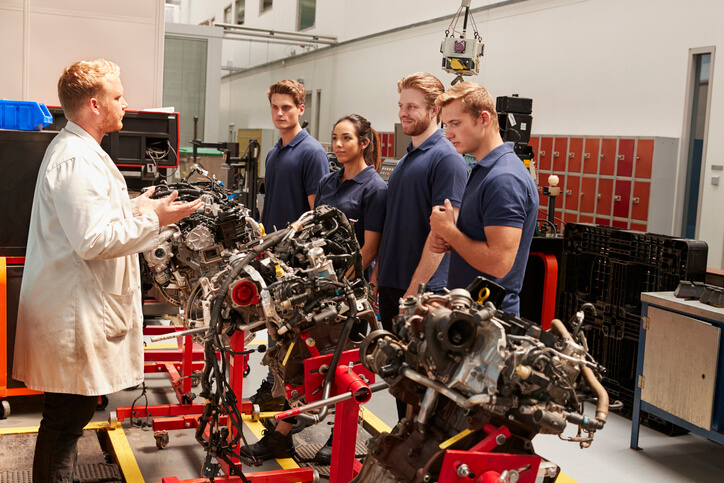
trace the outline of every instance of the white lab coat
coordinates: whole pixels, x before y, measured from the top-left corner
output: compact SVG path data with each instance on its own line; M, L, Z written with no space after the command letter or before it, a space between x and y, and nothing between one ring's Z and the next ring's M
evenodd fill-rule
M110 158L90 135L78 125L69 122L48 147L40 169L36 184L18 312L13 370L13 377L24 382L29 388L42 391L86 395L109 394L141 383L143 379L143 352L139 252L156 247L161 241L158 218L153 211L138 217L138 207L130 200L125 180Z

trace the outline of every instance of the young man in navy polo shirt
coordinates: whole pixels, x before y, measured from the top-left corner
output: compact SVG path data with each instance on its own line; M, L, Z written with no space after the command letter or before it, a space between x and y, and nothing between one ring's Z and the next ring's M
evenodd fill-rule
M398 313L400 299L417 293L419 284L425 284L428 291L440 291L446 286L449 256L431 251L429 247L429 217L433 207L449 199L455 211L461 200L467 175L467 169L462 157L444 137L442 130L438 129L439 109L434 103L436 98L445 91L442 83L435 77L427 73L414 73L398 81L399 103L399 116L403 132L412 138L405 155L394 169L388 183L386 216L377 263L371 282L378 286L380 313L382 325L387 331L393 331L392 320ZM406 406L398 401L398 415L403 418Z
M398 116L401 122L403 133L412 136L405 155L392 172L388 183L387 210L376 270L376 281L373 273L372 283L378 285L381 321L384 329L392 331L392 320L399 312L399 299L416 293L420 284L426 284L428 291L441 291L447 284L448 256L429 250L428 236L430 231L428 219L433 207L449 199L456 211L462 198L467 172L462 156L456 152L437 125L439 121L439 108L434 104L437 97L444 92L443 84L435 77L427 73L417 72L398 81L399 103Z
M282 229L308 211L313 209L319 183L322 177L329 173L329 165L327 155L321 144L301 128L299 121L305 110L304 102L306 93L303 85L293 80L283 80L271 85L267 93L270 102L272 121L282 136L269 152L266 158L265 185L266 191L261 220L267 233ZM263 459L274 457L290 457L292 452L291 423L281 421L277 426L277 431L271 431L259 442L250 447L250 452L256 457ZM271 391L274 383L273 375L270 371L255 395L250 397L250 402L260 405L262 411L281 410L284 404L284 396L274 398ZM273 346L274 341L270 340L269 347Z
M444 205L435 207L430 218L432 237L431 249L439 254L452 249L448 283L449 288L465 288L477 276L481 275L503 286L507 292L501 310L519 315L519 294L523 281L538 210L538 197L535 184L521 160L514 153L512 143L504 143L500 135L494 100L485 88L473 82L463 82L453 87L437 99L436 105L442 108L442 117L446 130L446 136L459 153L472 153L478 161L471 172L459 210L456 224L452 204L446 199Z

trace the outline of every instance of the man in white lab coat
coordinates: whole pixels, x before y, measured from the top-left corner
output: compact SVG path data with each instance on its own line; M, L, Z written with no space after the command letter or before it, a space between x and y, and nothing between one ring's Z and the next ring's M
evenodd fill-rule
M84 427L92 418L98 397L141 383L143 379L142 313L138 253L156 247L164 237L161 227L177 222L203 206L200 200L188 203L174 202L177 192L162 200L151 200L149 191L131 201L123 175L99 145L104 135L121 129L126 106L118 65L101 59L90 62L78 62L65 69L58 83L58 95L68 123L48 147L37 177L18 312L13 377L24 382L29 388L45 392L45 406L36 444L33 472L34 482L72 482L76 458L76 446Z

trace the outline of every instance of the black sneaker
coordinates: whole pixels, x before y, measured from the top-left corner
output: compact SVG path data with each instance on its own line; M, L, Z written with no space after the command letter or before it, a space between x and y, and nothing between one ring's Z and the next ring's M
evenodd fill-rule
M240 455L246 457L251 458L251 457L263 460L278 458L291 458L294 454L294 445L292 435L282 435L280 432L264 430L262 438L258 442L247 447L241 446L239 450Z
M283 410L285 400L283 396L273 397L271 392L273 386L265 379L261 384L256 393L249 398L249 401L253 404L257 404L262 412L279 411Z
M313 461L318 464L330 466L331 464L332 451L333 439L333 430L329 437L324 446L319 449L315 455Z

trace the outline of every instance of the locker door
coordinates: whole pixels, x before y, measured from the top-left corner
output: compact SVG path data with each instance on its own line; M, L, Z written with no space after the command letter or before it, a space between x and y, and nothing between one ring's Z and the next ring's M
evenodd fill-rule
M540 138L539 159L539 170L545 172L550 173L551 169L551 165L553 145L553 138L549 137Z
M554 173L559 177L559 182L558 186L561 187L561 195L557 196L555 202L556 210L559 211L563 209L563 204L565 196L565 189L566 175Z
M613 179L599 179L597 195L596 213L600 215L609 216L611 215L613 187Z
M631 209L631 218L635 220L647 221L648 217L650 190L650 182L644 181L634 181L633 186L633 195Z
M562 137L556 137L554 140L552 158L552 170L554 174L566 173L566 160L568 145L568 138Z
M625 180L617 179L615 183L614 195L613 212L614 217L623 218L629 218L631 195L631 180Z
M596 188L596 178L584 176L581 181L580 194L580 200L579 211L587 213L594 213L597 195Z
M583 144L583 138L570 138L569 142L568 151L567 158L568 156L568 166L567 173L580 173L582 164Z
M642 178L651 179L652 167L654 144L654 139L639 139L636 150L636 157L635 178Z
M599 174L604 175L613 176L614 174L616 163L616 149L617 139L602 139L601 144L601 151L599 157Z
M600 138L586 138L585 140L583 154L583 173L596 175L598 172L599 158Z
M564 195L564 209L568 211L578 211L579 209L580 186L581 180L581 176L568 175L566 179L566 183Z
M619 177L631 177L633 174L633 164L634 154L635 140L631 139L620 139L618 149L617 164L616 175Z

